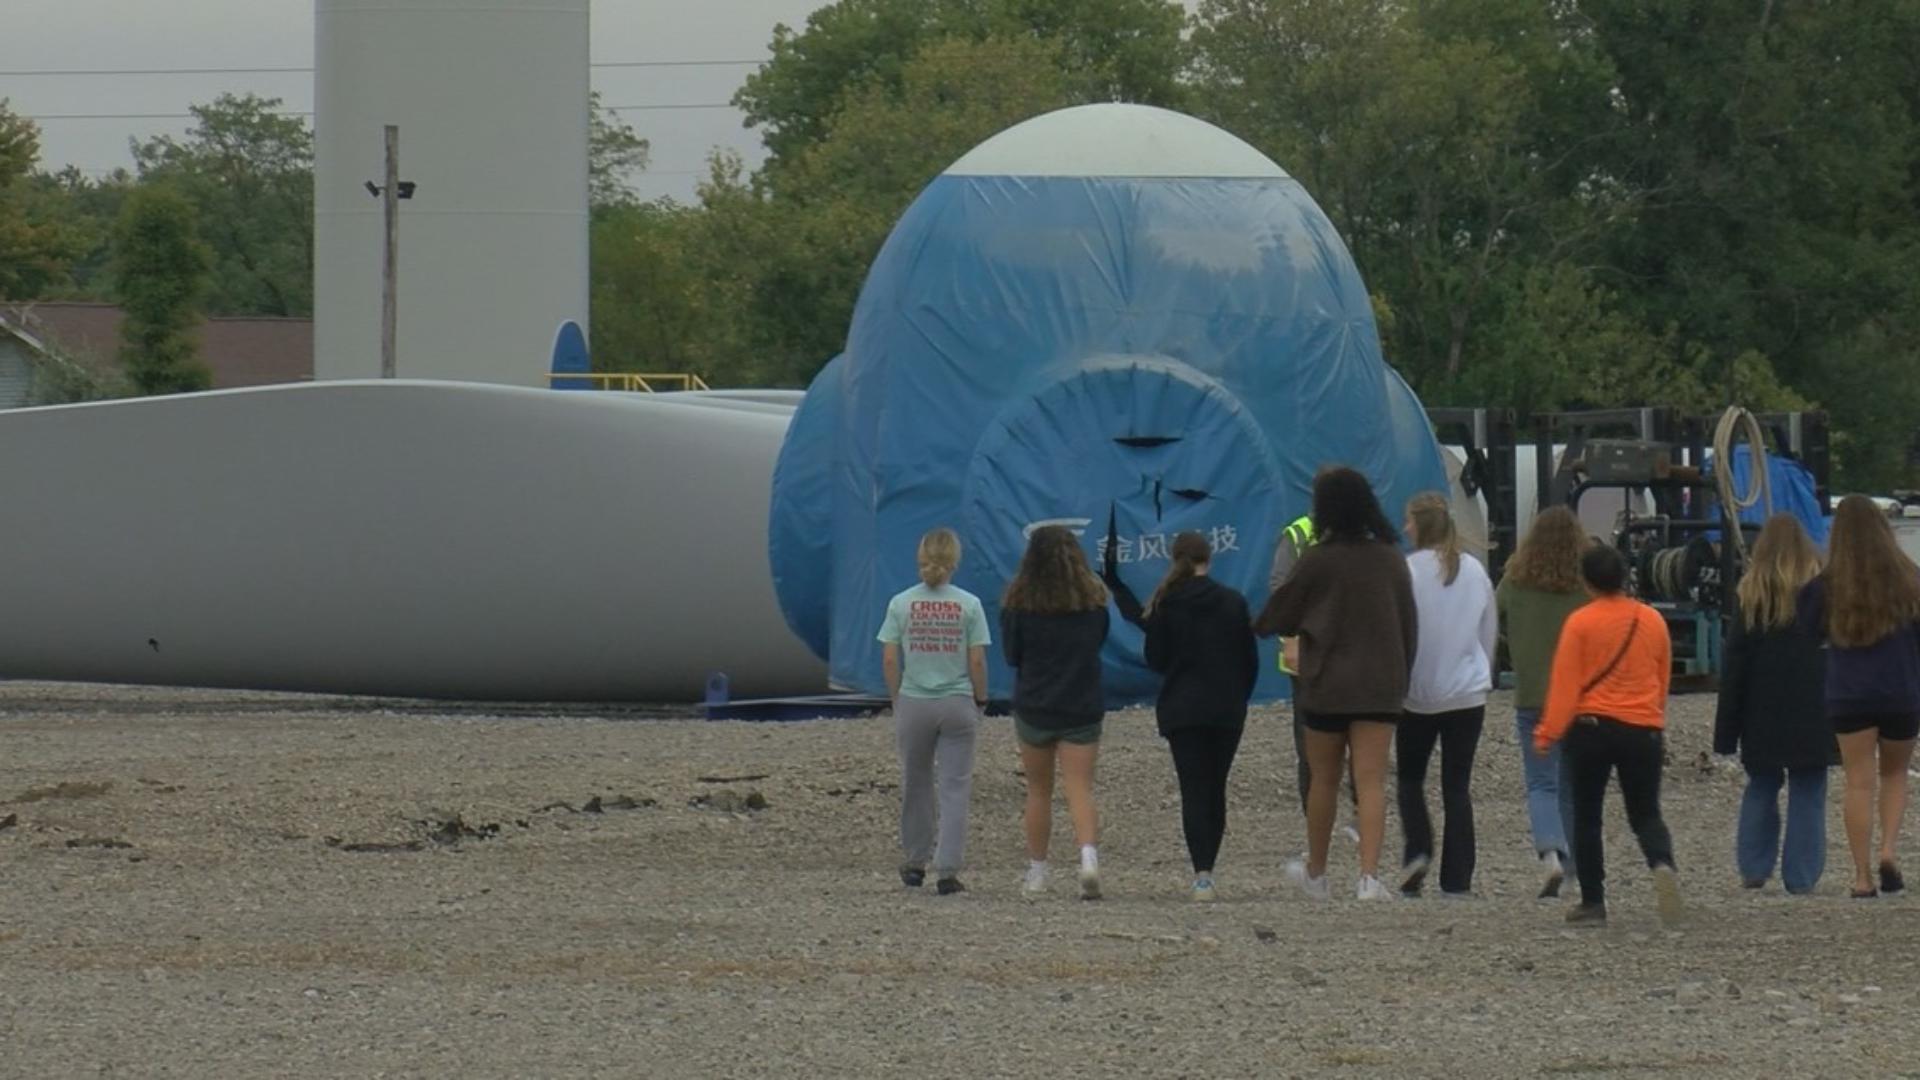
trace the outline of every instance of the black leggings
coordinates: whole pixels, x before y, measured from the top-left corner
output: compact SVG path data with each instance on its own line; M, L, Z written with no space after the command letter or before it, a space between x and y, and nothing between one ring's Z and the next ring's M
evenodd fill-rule
M1425 796L1425 783L1430 759L1437 743L1441 753L1441 791L1445 820L1439 871L1441 890L1451 893L1469 893L1477 855L1470 785L1476 749L1482 733L1485 706L1476 707L1435 714L1404 713L1396 730L1397 794L1405 844L1403 866L1418 857L1433 857L1433 831Z
M1610 777L1617 773L1629 823L1649 867L1675 866L1671 835L1661 815L1660 792L1664 760L1663 731L1602 718L1596 722L1578 719L1565 737L1562 751L1565 780L1571 784L1573 853L1584 904L1604 903L1603 804Z
M1172 731L1167 734L1181 793L1183 829L1195 873L1209 873L1213 870L1226 825L1227 807L1226 787L1229 773L1242 736L1242 728L1208 727L1190 727Z

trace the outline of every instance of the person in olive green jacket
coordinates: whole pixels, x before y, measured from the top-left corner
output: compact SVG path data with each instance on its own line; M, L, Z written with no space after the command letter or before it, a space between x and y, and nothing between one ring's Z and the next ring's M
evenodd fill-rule
M1558 897L1564 877L1573 873L1567 827L1571 820L1570 793L1563 781L1558 743L1544 755L1533 753L1535 730L1547 697L1549 675L1563 622L1588 600L1580 575L1580 557L1590 542L1576 516L1565 507L1553 507L1538 515L1506 566L1496 592L1496 604L1515 679L1516 736L1523 767L1532 840L1546 877L1538 896L1544 899Z

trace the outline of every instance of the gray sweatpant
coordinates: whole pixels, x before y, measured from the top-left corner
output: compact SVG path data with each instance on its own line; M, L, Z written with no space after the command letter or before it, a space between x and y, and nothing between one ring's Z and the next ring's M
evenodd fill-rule
M902 765L901 843L906 865L918 868L932 867L937 877L957 874L963 863L979 716L972 699L967 695L925 700L902 696L896 702L896 741ZM935 792L938 798L938 844L935 848Z

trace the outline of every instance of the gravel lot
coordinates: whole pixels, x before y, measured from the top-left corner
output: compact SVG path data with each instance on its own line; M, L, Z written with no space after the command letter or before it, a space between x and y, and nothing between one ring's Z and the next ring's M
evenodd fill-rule
M0 683L0 1073L9 1076L780 1076L906 1072L963 1076L1920 1075L1920 900L1849 901L1835 790L1827 880L1810 900L1739 890L1729 855L1739 779L1695 764L1707 744L1711 697L1676 698L1666 801L1693 912L1684 931L1660 930L1616 800L1609 808L1616 912L1606 931L1565 931L1559 905L1537 902L1508 699L1495 700L1477 774L1480 901L1353 902L1351 848L1335 849L1336 902L1314 905L1287 891L1279 866L1302 841L1284 711L1262 711L1241 755L1216 907L1189 904L1171 764L1142 711L1112 717L1102 762L1106 902L1078 903L1063 872L1046 902L1020 899L1019 782L1009 721L989 720L978 761L967 895L908 895L894 878L895 769L886 719L767 725L636 719L618 710L506 709L231 692ZM1062 809L1055 863L1071 864Z

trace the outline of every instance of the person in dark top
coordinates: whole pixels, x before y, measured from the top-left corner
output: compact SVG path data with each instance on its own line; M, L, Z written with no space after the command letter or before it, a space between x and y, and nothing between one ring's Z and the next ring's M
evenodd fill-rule
M1002 600L1001 644L1007 664L1016 671L1013 704L1015 730L1027 783L1024 822L1030 866L1023 883L1023 893L1031 898L1046 893L1053 784L1057 764L1080 850L1079 888L1082 899L1095 900L1101 896L1097 850L1098 816L1092 793L1104 707L1100 654L1109 629L1108 592L1090 570L1075 533L1058 525L1034 530L1018 571Z
M1295 681L1295 705L1306 728L1310 778L1308 855L1289 862L1286 874L1316 899L1329 896L1326 865L1343 763L1350 751L1359 808L1361 874L1356 894L1363 900L1388 900L1395 896L1377 877L1385 814L1384 777L1396 722L1403 708L1417 646L1417 618L1410 574L1398 547L1399 535L1386 518L1367 479L1352 468L1324 469L1315 481L1312 504L1316 543L1304 551L1286 582L1272 594L1253 627L1259 635L1299 636L1299 674Z
M1825 663L1818 636L1797 623L1795 605L1800 590L1820 572L1818 552L1794 516L1780 513L1767 522L1753 548L1737 591L1738 603L1726 648L1714 732L1714 752L1728 756L1738 749L1748 778L1739 813L1736 837L1736 866L1746 888L1764 887L1778 859L1783 883L1789 894L1812 893L1825 869L1826 780L1837 749L1823 710ZM1788 791L1784 853L1781 848L1779 796L1783 781Z
M1181 793L1183 829L1194 873L1192 899L1205 903L1215 900L1214 868L1226 826L1228 777L1243 733L1248 703L1258 676L1258 651L1245 598L1209 577L1212 553L1208 540L1199 532L1182 532L1171 542L1171 567L1143 608L1118 576L1113 544L1109 544L1105 576L1123 616L1144 628L1146 665L1163 677L1155 709L1159 733L1169 744Z
M1862 898L1902 891L1905 882L1897 867L1897 843L1907 800L1908 770L1920 724L1920 572L1902 552L1884 515L1870 499L1856 495L1843 498L1834 511L1827 570L1801 589L1797 606L1801 626L1828 642L1824 693L1825 711L1838 738L1844 774L1843 816L1854 865L1852 896ZM1877 890L1873 873L1871 845L1876 803L1876 772L1878 817L1881 830Z

